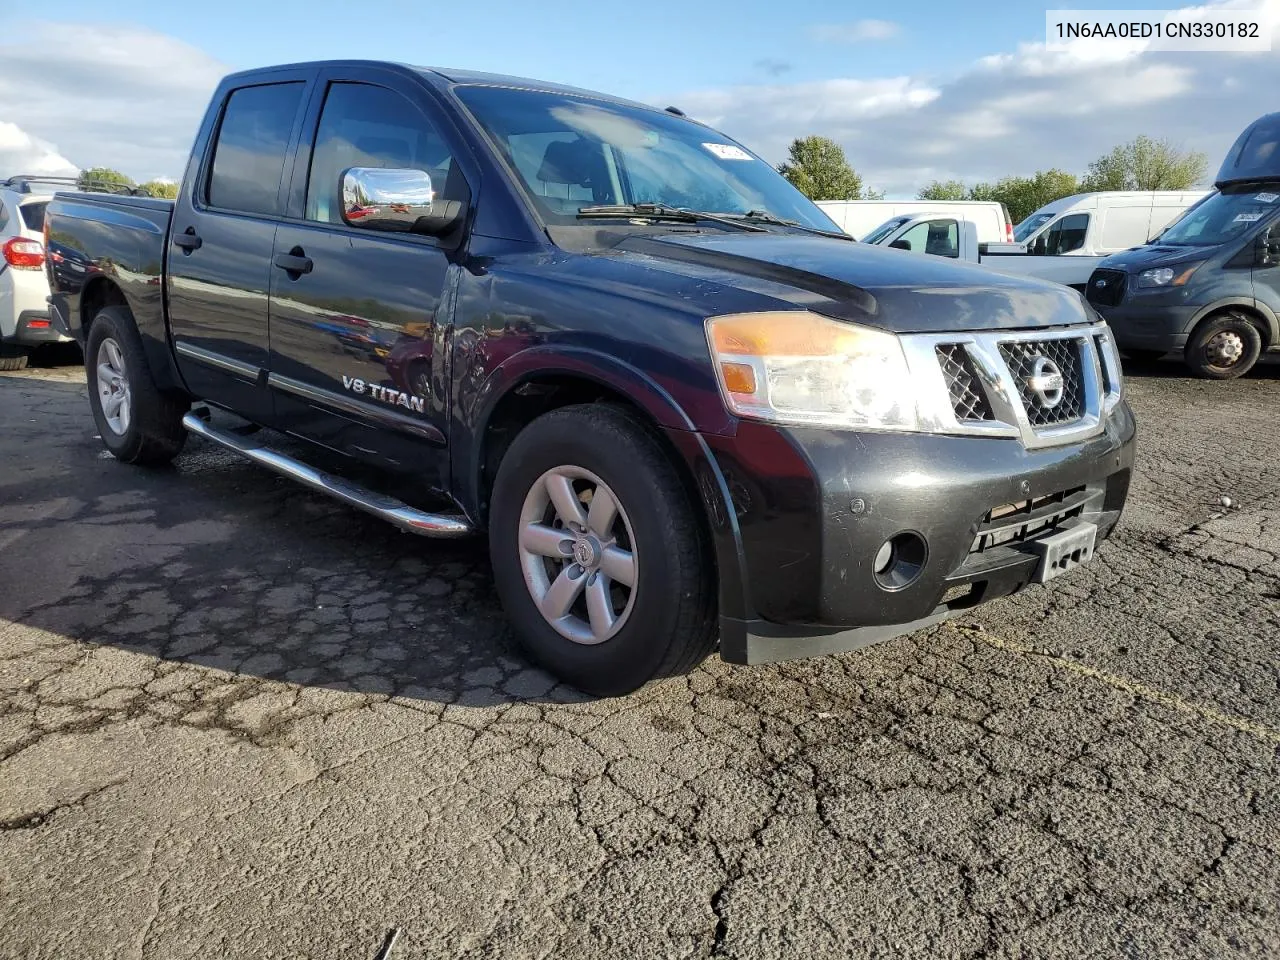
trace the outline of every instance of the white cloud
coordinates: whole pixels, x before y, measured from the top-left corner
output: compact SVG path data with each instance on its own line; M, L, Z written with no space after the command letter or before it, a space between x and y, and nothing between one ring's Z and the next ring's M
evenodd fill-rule
M18 174L73 175L77 172L76 166L58 152L54 145L31 135L14 123L0 120L0 178Z
M38 145L12 157L0 145L0 175L18 171L13 166L36 161L61 162L63 167L109 166L142 181L158 176L181 177L196 128L214 88L227 68L200 50L168 36L139 28L40 22L11 25L2 36L21 38L15 42L0 41L0 119Z
M1104 50L1078 42L1067 44L1028 43L1011 52L984 57L951 78L904 76L881 80L837 79L795 84L779 83L680 93L676 99L690 115L719 127L774 162L783 159L791 139L817 133L837 140L866 182L893 195L911 196L929 180L956 178L971 182L1055 167L1082 174L1091 160L1138 134L1149 134L1208 154L1210 176L1238 132L1269 107L1249 92L1280 88L1280 55L1274 53L1174 53L1148 50L1140 45ZM1280 28L1280 0L1266 0L1273 24Z
M812 39L824 42L843 43L856 43L889 39L897 35L900 31L899 25L893 22L879 19L865 19L849 23L816 25L810 28L809 33Z

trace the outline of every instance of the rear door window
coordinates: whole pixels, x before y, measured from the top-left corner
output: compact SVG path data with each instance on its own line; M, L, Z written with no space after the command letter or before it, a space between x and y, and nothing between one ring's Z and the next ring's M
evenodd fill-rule
M291 135L305 86L301 81L240 88L233 92L228 100L218 132L208 184L209 206L230 211L276 217L282 213L279 188Z
M19 210L26 227L30 230L38 232L43 230L45 211L49 201L34 201L20 205Z

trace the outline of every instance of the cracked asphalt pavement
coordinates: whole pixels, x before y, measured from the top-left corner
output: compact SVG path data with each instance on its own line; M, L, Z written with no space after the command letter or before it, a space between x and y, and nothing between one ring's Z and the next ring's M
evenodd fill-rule
M523 662L498 607L482 545L417 540L194 440L172 468L150 471L117 464L101 450L77 367L39 369L0 378L0 956L25 958L372 957L390 927L403 929L392 960L405 957L1274 957L1280 954L1280 436L1280 364L1230 384L1188 380L1174 363L1132 369L1128 386L1141 425L1139 464L1125 521L1088 567L940 627L857 653L762 668L731 668L718 661L624 699L588 700Z

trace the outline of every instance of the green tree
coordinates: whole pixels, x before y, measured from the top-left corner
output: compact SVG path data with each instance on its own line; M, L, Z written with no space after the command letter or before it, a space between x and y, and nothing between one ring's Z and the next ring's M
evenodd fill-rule
M140 185L140 189L145 192L148 196L160 198L176 199L178 192L178 186L175 182L160 180L151 180Z
M918 193L918 200L956 201L970 199L964 183L958 180L936 181L931 182Z
M83 190L97 190L110 189L114 187L134 187L134 181L124 174L111 168L99 167L82 170L78 176L78 186Z
M1193 186L1205 177L1208 159L1204 153L1180 150L1165 139L1156 140L1141 134L1134 139L1118 146L1089 165L1089 171L1082 184L1082 190L1089 191L1139 190L1184 190Z
M970 188L968 199L1002 202L1015 225L1046 204L1081 191L1082 187L1075 175L1055 168L1045 171L1038 171L1031 177L1004 177L995 184L979 183Z
M777 169L793 185L812 200L839 200L862 199L862 179L848 163L841 147L830 139L818 135L793 140L789 148L789 160L779 165Z

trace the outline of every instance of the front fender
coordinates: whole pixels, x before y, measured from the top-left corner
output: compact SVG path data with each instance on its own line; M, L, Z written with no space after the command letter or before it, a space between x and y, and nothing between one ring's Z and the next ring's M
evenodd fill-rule
M717 566L720 615L743 619L749 610L743 554L735 510L719 464L692 418L669 392L642 371L616 357L585 348L535 346L514 355L495 368L473 394L459 402L460 418L455 423L453 455L455 492L462 508L472 517L484 517L481 488L481 475L485 436L499 403L523 385L541 378L572 377L589 381L629 399L658 427L676 453L692 486L690 491L707 522ZM720 432L732 433L734 425L726 411Z

